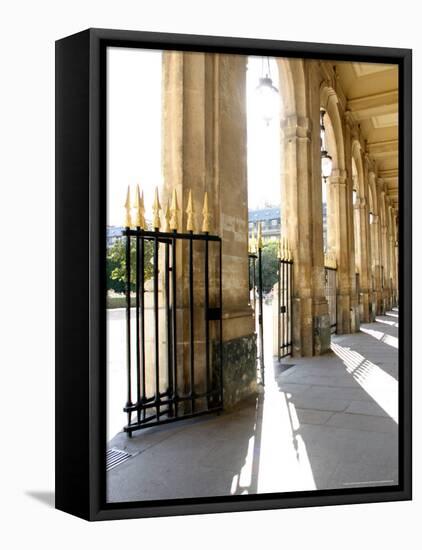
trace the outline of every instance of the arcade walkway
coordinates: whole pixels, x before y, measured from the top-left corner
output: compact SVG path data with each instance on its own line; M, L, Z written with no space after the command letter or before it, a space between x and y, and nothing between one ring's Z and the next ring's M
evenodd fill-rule
M201 417L139 432L131 439L120 433L108 445L126 451L134 456L108 472L108 501L124 501L292 491L396 484L398 479L397 451L398 447L398 310L376 318L377 322L363 325L360 333L332 337L332 353L312 359L288 359L279 364L267 366L265 391L235 410L221 415Z

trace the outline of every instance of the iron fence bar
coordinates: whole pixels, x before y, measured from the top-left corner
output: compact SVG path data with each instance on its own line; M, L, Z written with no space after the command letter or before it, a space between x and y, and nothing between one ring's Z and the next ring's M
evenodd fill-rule
M144 278L145 260L145 243L143 237L140 240L140 253L139 270L140 268L139 285L137 288L137 292L140 296L140 336L142 344L141 349L142 380L141 403L146 399L146 385L145 362L145 282Z
M294 280L293 261L289 262L290 275L290 279L289 300L289 320L288 318L289 326L289 333L290 351L291 355L293 351L293 333L292 329L293 325L293 308L292 299L294 284Z
M195 358L194 353L194 290L193 286L194 282L193 277L193 241L194 240L190 239L189 244L189 314L190 324L189 328L190 350L190 383L191 405L191 410L193 414L195 411L195 385L194 362Z
M283 289L282 291L283 295L282 299L283 305L283 334L282 338L283 352L285 356L286 340L287 342L286 333L287 316L286 313L287 308L286 299L286 292L288 281L288 275L286 267L286 262L284 261L282 262L283 280Z
M260 369L261 379L260 381L262 385L265 385L264 370L264 357L263 334L263 290L262 267L262 250L260 247L258 250L258 270L259 292L259 328L260 350Z
M205 241L205 246L204 287L204 305L205 339L205 357L206 379L206 390L207 394L210 390L211 385L210 380L210 373L209 350L209 241ZM207 396L207 405L209 408L210 402L210 398L208 394Z
M223 338L223 324L222 320L223 304L223 297L222 274L222 242L220 238L219 243L219 308L220 312L219 327L219 336L220 358L220 363L219 367L220 375L219 379L220 389L219 395L220 399L220 407L223 407L223 367L224 361Z
M254 313L256 310L256 261L257 257L255 255L253 258L253 305Z
M138 409L139 408L143 409L145 407L155 407L156 405L156 399L155 394L153 397L147 398L142 402L140 406L137 405L139 404L134 403L129 407L124 407L124 411L126 412L131 411L137 411ZM162 402L162 398L170 396L169 395L168 389L167 391L161 392L159 393L160 402Z
M214 412L218 412L222 410L222 406L218 405L209 409L197 412L193 414L186 414L182 416L175 418L169 418L162 420L157 419L156 415L152 415L139 425L129 425L124 427L123 430L130 435L135 431L146 428L150 427L152 425L156 426L166 424L173 422L192 418L205 415ZM156 421L152 424L153 419Z
M252 301L251 305L255 313L256 310L256 265L257 255L250 253L248 254L249 264L249 286L252 291Z
M167 241L165 244L165 304L166 318L167 340L167 366L168 388L168 393L173 394L172 357L172 344L171 340L172 336L171 325L170 300L170 255L169 244ZM170 406L168 415L173 416L173 407Z
M126 234L126 248L125 252L126 270L126 333L127 355L126 359L127 365L127 398L126 407L132 407L131 390L131 313L130 289L131 283L131 261L130 254L131 238L128 231ZM128 424L131 425L131 413L130 409L127 413L128 417Z
M177 290L176 267L176 231L174 230L172 242L172 293L172 343L173 359L172 363L173 371L173 383L174 415L178 417L178 392L177 385L178 387L177 364Z
M155 392L156 402L157 416L159 416L159 392L160 394L159 385L159 373L159 320L158 297L158 272L159 242L156 237L154 240L154 269L153 273L154 281L154 289L153 293L154 297L154 332L155 338L154 342L155 346Z
M286 280L285 289L284 296L285 294L285 340L284 340L286 352L288 353L289 331L289 308L288 297L290 286L290 278L289 265L286 261L285 266L285 272L286 272L285 276Z
M140 335L140 256L139 251L141 238L138 233L136 236L136 258L135 262L136 276L136 379L137 401L137 406L139 407L141 400L141 391L140 387L141 381L140 382L141 374L140 372L141 368L141 355L140 344L141 340ZM137 420L139 423L141 410L137 408Z
M278 361L292 353L292 307L293 271L293 260L279 259L278 282L278 355Z
M326 296L328 303L329 309L330 325L330 329L334 329L334 333L335 332L337 325L337 269L332 267L325 267L326 281Z
M218 242L221 241L219 236L206 233L195 233L176 233L177 239L194 240L205 240ZM142 230L143 237L154 240L158 238L161 239L166 239L172 241L175 237L175 232L162 232L158 230L151 231L147 230ZM126 228L125 234L128 234L135 237L138 232L136 229L130 229Z
M278 263L278 281L277 304L277 344L278 342L277 349L278 353L277 356L279 362L281 358L280 348L281 350L281 269L282 267L281 262L281 258Z
M184 237L189 239L189 297L190 331L189 338L191 354L190 359L190 384L185 395L178 395L177 382L177 283L176 272L177 240L180 236L175 231L169 234L161 233L158 229L153 232L145 232L138 227L135 231L127 228L122 232L126 239L126 290L127 368L127 398L126 405L123 409L127 416L128 422L124 430L130 436L138 429L220 410L223 406L223 359L222 291L222 243L219 237L206 234L197 235L191 234ZM194 243L197 239L204 241L204 288L205 294L204 305L206 348L205 371L205 391L195 393L195 346L194 273ZM147 362L147 351L145 341L146 318L145 301L145 248L147 240L151 242L153 259L153 305L152 312L155 342L152 348L152 385L155 380L155 394L149 398L146 394ZM218 291L219 307L210 308L210 285L209 242L218 242L219 276ZM166 329L168 369L167 389L160 392L160 328ZM211 371L211 346L210 323L211 319L219 322L219 329L215 335L215 341L219 354L219 363ZM136 332L131 335L131 278L135 275ZM166 293L163 297L163 308L167 324L162 328L159 298L160 280ZM161 250L160 243L164 243L164 269L162 282L159 276L159 265ZM178 404L189 401L192 405L185 414L179 415ZM134 242L135 237L135 261L136 275L131 268L131 246ZM131 339L136 336L136 371L134 370L135 362L132 352ZM136 377L136 403L132 401L133 386L134 376ZM198 406L198 398L206 400L205 410ZM214 386L212 375L219 373L218 383Z

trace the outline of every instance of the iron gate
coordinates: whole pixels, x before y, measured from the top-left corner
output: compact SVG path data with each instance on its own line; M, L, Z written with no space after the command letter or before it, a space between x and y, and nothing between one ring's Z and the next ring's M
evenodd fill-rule
M127 424L123 429L131 436L134 431L154 425L166 423L223 409L222 353L222 309L221 238L207 233L202 234L152 231L126 228L122 233L126 243L126 333L127 401L123 410L127 415ZM187 258L186 268L177 273L179 257Z
M331 333L335 333L337 326L337 269L332 267L325 267L325 293L328 304L328 308L329 312Z
M262 248L258 247L257 253L249 253L249 288L252 295L250 300L252 308L253 308L256 322L258 326L255 327L258 335L258 350L257 354L258 374L258 380L263 386L265 381L264 347L263 324L263 295L262 272Z
M283 257L279 259L278 280L278 319L277 331L278 343L278 360L292 354L292 299L293 277L293 260Z

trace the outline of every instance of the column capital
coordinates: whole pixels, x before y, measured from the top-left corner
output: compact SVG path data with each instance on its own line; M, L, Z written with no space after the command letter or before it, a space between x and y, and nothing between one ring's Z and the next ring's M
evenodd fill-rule
M299 117L296 115L292 115L285 118L281 121L281 128L283 132L285 138L291 139L294 138L299 138L309 140L311 139L312 122L309 117Z
M347 180L347 171L345 170L339 170L335 169L337 170L333 170L333 172L331 176L330 176L328 180L330 185L344 185L345 187Z

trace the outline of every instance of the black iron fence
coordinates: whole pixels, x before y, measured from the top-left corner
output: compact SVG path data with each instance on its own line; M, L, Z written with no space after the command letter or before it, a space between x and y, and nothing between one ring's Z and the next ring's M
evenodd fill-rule
M278 323L277 327L278 347L278 360L292 354L292 300L293 278L293 260L284 258L279 259L278 280Z
M202 234L152 231L127 228L123 232L123 237L126 241L126 337L127 397L124 411L127 415L127 424L124 429L129 435L140 429L218 410L223 407L222 338L222 313L221 238L207 233ZM152 248L152 278L146 281L145 249L147 244ZM131 265L131 247L135 240L136 259L134 269ZM130 306L135 294L135 308Z
M325 266L325 293L328 304L328 308L329 312L331 333L335 333L337 328L337 268L329 267Z
M264 345L263 305L263 291L262 268L262 247L259 247L256 253L249 253L249 287L251 294L250 302L253 309L255 317L257 334L257 354L258 376L258 381L264 386L265 380Z

